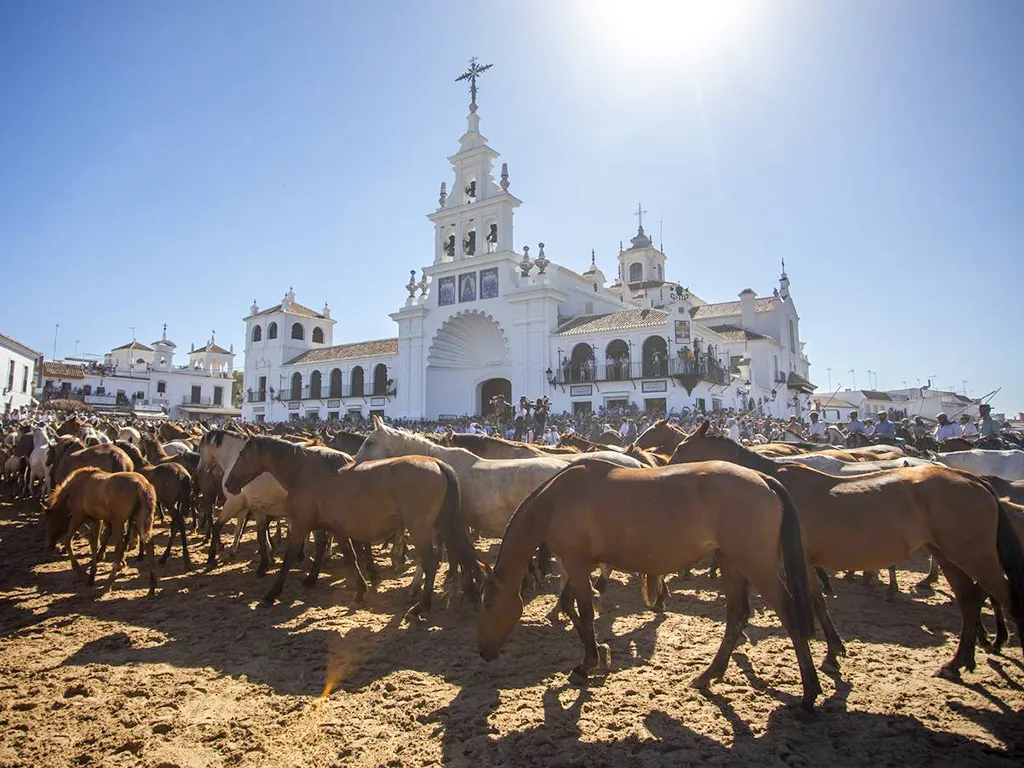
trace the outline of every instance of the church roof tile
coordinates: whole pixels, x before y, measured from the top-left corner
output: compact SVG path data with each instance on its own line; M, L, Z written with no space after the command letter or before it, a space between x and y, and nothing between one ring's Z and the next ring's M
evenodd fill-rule
M294 365L313 362L322 362L355 358L382 356L392 356L398 354L398 338L393 338L353 343L309 350L286 362L285 365Z
M692 309L691 316L696 320L704 320L741 315L741 305L739 301L732 301L702 305ZM755 312L774 312L774 297L755 298Z
M296 314L315 318L326 319L325 315L303 305L293 302L287 309L283 310L288 313ZM283 311L282 304L278 304L256 313L251 317L259 317Z
M116 351L126 349L142 351L152 351L154 350L150 347L135 341L113 348Z
M666 323L669 316L667 312L651 309L632 309L619 312L596 315L586 315L570 319L559 327L555 334L561 336L658 326Z
M204 346L193 350L190 354L201 353L228 354L232 354L230 351L212 342Z
M45 361L42 365L42 373L43 377L47 377L67 379L82 379L85 377L83 369L81 366L58 361Z
M759 340L771 340L766 336L752 331L746 330L731 324L725 324L714 326L708 326L709 329L723 336L727 342L735 342Z

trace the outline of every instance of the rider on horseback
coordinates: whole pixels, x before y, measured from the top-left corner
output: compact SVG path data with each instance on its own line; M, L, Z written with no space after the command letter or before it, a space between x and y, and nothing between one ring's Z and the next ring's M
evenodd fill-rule
M895 426L888 418L887 411L881 410L877 413L878 421L874 429L873 437L875 441L890 444L895 444Z

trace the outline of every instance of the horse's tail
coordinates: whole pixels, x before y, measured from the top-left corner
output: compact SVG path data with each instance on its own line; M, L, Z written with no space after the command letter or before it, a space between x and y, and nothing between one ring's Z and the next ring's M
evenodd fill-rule
M142 543L151 542L157 502L157 496L154 486L142 476L136 484L136 502L131 517L134 521Z
M446 493L436 523L436 529L453 562L461 571L464 591L475 607L479 601L482 573L475 550L469 537L461 506L461 494L458 479L454 469L448 463L438 460L437 465L446 479Z
M804 639L812 638L814 631L814 617L813 604L808 579L806 559L802 542L802 533L798 514L792 498L782 483L770 476L764 476L764 480L769 487L779 498L783 510L780 536L782 545L783 563L787 584L793 603L793 616L796 632Z
M1008 579L1011 603L1010 608L1012 617L1018 622L1024 621L1024 551L1022 551L1021 539L1009 518L1013 512L1006 502L1000 501L997 496L998 511L996 545L1000 563Z

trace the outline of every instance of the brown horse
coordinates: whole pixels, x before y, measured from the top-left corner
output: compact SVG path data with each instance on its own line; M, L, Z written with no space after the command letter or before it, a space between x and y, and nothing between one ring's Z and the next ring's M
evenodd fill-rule
M156 492L145 478L134 472L108 473L93 467L84 467L75 470L50 496L45 509L45 528L48 547L53 548L62 540L68 553L75 573L90 585L94 582L98 558L102 552L98 549L99 523L109 523L116 543L112 570L102 590L108 592L124 563L128 523L133 523L147 552L149 568L149 595L153 596L157 584L152 538L152 529L156 503ZM94 521L89 540L92 557L88 576L84 572L75 555L72 545L73 537L86 520Z
M151 482L157 494L157 509L166 509L171 516L171 529L166 549L158 561L162 564L167 562L176 534L180 534L183 560L186 570L191 567L187 546L186 529L186 517L192 509L192 478L187 469L179 463L171 462L155 465L147 463L138 449L129 442L119 441L116 445L124 451L132 461L134 470Z
M1009 610L1020 631L1024 629L1024 555L1007 513L991 486L969 473L934 465L908 467L849 477L832 476L798 464L781 465L747 450L726 438L709 436L699 430L676 448L672 463L717 459L729 461L775 476L784 484L800 508L804 546L810 564L832 570L876 570L902 561L922 547L928 547L940 565L957 597L964 620L955 656L938 671L941 676L956 679L962 666L974 670L974 645L980 623L980 609L985 592ZM833 666L845 651L819 590L815 590L815 607L829 646L825 663Z
M494 459L506 459L544 457L553 455L578 454L579 449L567 446L562 448L554 447L542 447L516 441L511 441L491 436L478 434L466 434L450 432L442 435L438 442L441 446L465 448L481 458Z
M591 441L576 434L569 435L561 434L559 446L565 448L570 448L582 453L606 451L611 450L621 452L623 451L622 447L618 445L605 444Z
M776 479L723 462L710 462L689 466L631 469L596 460L571 465L535 490L516 510L504 535L496 565L486 581L477 635L478 650L486 660L493 660L522 614L521 582L531 556L543 542L561 560L569 580L559 599L584 644L584 662L573 670L573 678L583 682L591 668L610 664L610 650L595 641L590 571L601 561L624 571L666 573L683 570L718 549L727 606L727 624L720 647L710 666L691 683L699 689L722 677L750 613L748 589L753 584L779 616L793 642L800 668L804 707L810 709L821 691L807 642L813 631L813 610L797 514L788 493ZM777 574L780 553L790 593Z
M133 465L128 455L120 448L113 444L106 444L87 447L65 453L53 467L53 486L57 486L75 470L84 467L95 467L111 473L132 471Z
M436 568L435 538L437 534L462 572L464 587L475 603L479 566L461 514L459 486L454 470L446 463L428 456L410 456L368 461L349 466L352 457L326 454L326 449L308 449L269 437L252 437L246 443L224 481L228 493L238 493L248 482L267 471L289 492L286 508L289 525L288 549L274 584L262 600L270 604L279 597L290 566L300 554L303 543L311 530L328 530L341 540L376 543L406 529L419 557L425 581L420 601L409 612L421 617L430 609ZM365 579L361 579L357 601L362 602L365 590ZM356 552L351 553L358 568Z

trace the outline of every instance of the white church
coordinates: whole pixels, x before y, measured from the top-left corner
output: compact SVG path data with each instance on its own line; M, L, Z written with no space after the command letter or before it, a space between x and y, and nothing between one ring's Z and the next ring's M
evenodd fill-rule
M317 311L298 303L290 288L281 302L263 310L254 301L246 322L243 419L272 422L310 417L329 420L352 414L428 420L489 415L491 399L501 393L508 402L548 395L554 413L577 413L634 404L652 414L733 408L780 416L806 413L813 390L784 262L777 286L763 296L745 287L732 302L709 303L668 276L667 257L644 232L641 207L637 233L617 256L617 273L610 282L591 257L591 266L580 274L545 257L544 245L515 247L514 213L522 202L512 194L506 162L496 180L494 166L499 155L480 132L474 87L467 128L450 160L454 177L451 190L442 182L437 208L426 217L434 224L433 259L419 277L411 270L405 303L390 315L397 325L396 338L337 344L329 306Z

